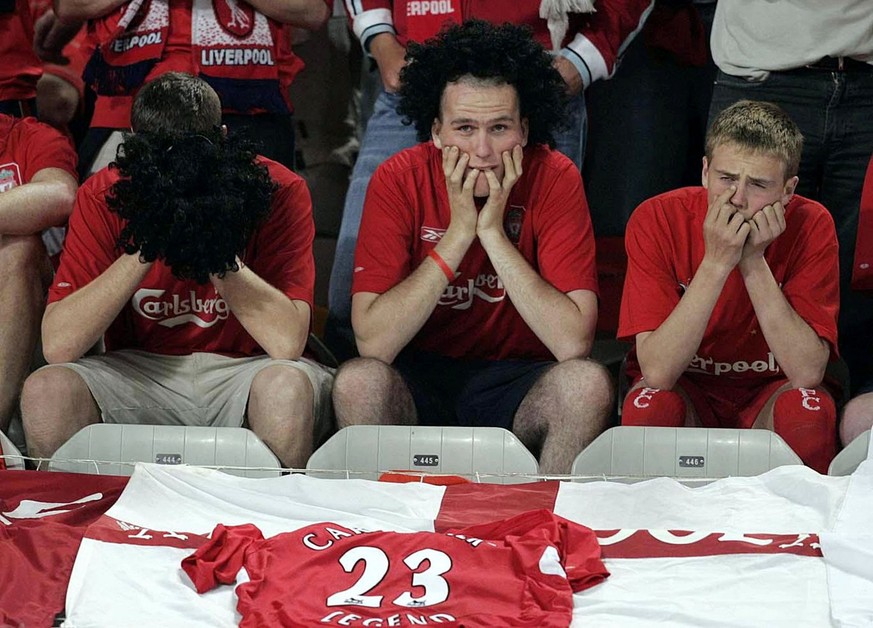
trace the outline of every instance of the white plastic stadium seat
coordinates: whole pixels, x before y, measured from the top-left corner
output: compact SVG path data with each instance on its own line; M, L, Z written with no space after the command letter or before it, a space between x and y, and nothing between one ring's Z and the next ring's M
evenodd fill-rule
M383 471L412 471L423 473L458 475L476 481L477 473L490 475L477 476L483 482L505 484L529 482L534 479L508 474L538 474L537 460L510 431L500 428L484 427L383 426L351 426L340 430L312 455L307 463L308 475L325 478L356 478L377 479ZM344 474L346 470L356 473Z
M849 475L868 457L868 451L871 435L871 431L868 430L857 437L851 442L841 451L837 455L832 461L828 470L828 475L835 476L840 476Z
M801 465L802 461L777 434L769 430L755 429L680 428L622 426L611 428L602 434L579 454L573 464L572 475L586 476L581 482L607 478L619 481L632 482L655 477L671 477L687 483L699 484L709 479L733 476L754 476L783 465Z
M8 469L16 469L23 470L25 467L24 461L19 450L13 443L4 433L0 432L0 451L4 456L5 464Z
M274 453L249 429L229 427L167 426L120 424L94 424L82 429L56 451L49 463L49 470L97 474L132 475L134 462L147 462L163 464L182 464L235 467L257 467L263 470L237 469L221 469L228 473L245 477L274 477L279 475L280 464Z

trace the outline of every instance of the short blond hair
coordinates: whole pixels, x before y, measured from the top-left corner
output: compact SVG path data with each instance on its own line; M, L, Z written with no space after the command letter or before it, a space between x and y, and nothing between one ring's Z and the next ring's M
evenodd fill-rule
M741 100L728 107L718 114L707 132L705 150L707 159L711 161L715 147L720 145L731 144L755 153L763 153L772 155L782 160L785 164L786 180L797 174L802 152L803 136L798 127L786 112L779 106L770 102Z

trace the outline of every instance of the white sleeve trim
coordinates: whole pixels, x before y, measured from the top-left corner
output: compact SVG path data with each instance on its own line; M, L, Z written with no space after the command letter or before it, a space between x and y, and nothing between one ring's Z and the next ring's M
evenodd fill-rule
M354 16L353 21L353 29L356 36L362 44L366 44L366 40L379 32L395 32L392 14L389 9L374 9L365 11Z
M602 55L595 45L587 38L581 34L577 34L575 38L561 51L562 56L565 56L579 68L580 61L587 70L590 80L584 83L586 87L595 81L608 78L610 75L605 61ZM586 74L580 72L585 82Z

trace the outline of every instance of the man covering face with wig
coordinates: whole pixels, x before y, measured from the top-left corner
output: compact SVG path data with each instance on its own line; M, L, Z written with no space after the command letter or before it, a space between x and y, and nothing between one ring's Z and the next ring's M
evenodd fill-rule
M312 245L314 234L309 193L302 179L275 162L257 156L241 141L226 137L218 96L204 80L171 72L149 83L138 95L133 108L133 132L122 145L115 163L90 178L78 195L61 264L51 289L43 325L44 352L50 365L33 374L25 384L21 409L29 448L37 456L49 456L81 427L98 422L249 426L287 466L302 467L328 424L331 371L302 356L309 330L314 280ZM104 338L106 354L86 357L86 351Z

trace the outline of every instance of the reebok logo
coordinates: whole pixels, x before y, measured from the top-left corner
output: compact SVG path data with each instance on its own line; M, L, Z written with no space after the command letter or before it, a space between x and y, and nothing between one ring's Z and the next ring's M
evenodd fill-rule
M420 234L420 239L427 242L432 242L434 243L439 242L447 230L432 227L422 226Z
M140 289L134 295L131 301L134 311L145 318L166 327L173 327L188 323L192 323L202 328L208 328L220 321L226 320L229 315L229 306L219 295L212 298L202 299L192 290L184 297L178 294L169 294L164 297L166 290Z

